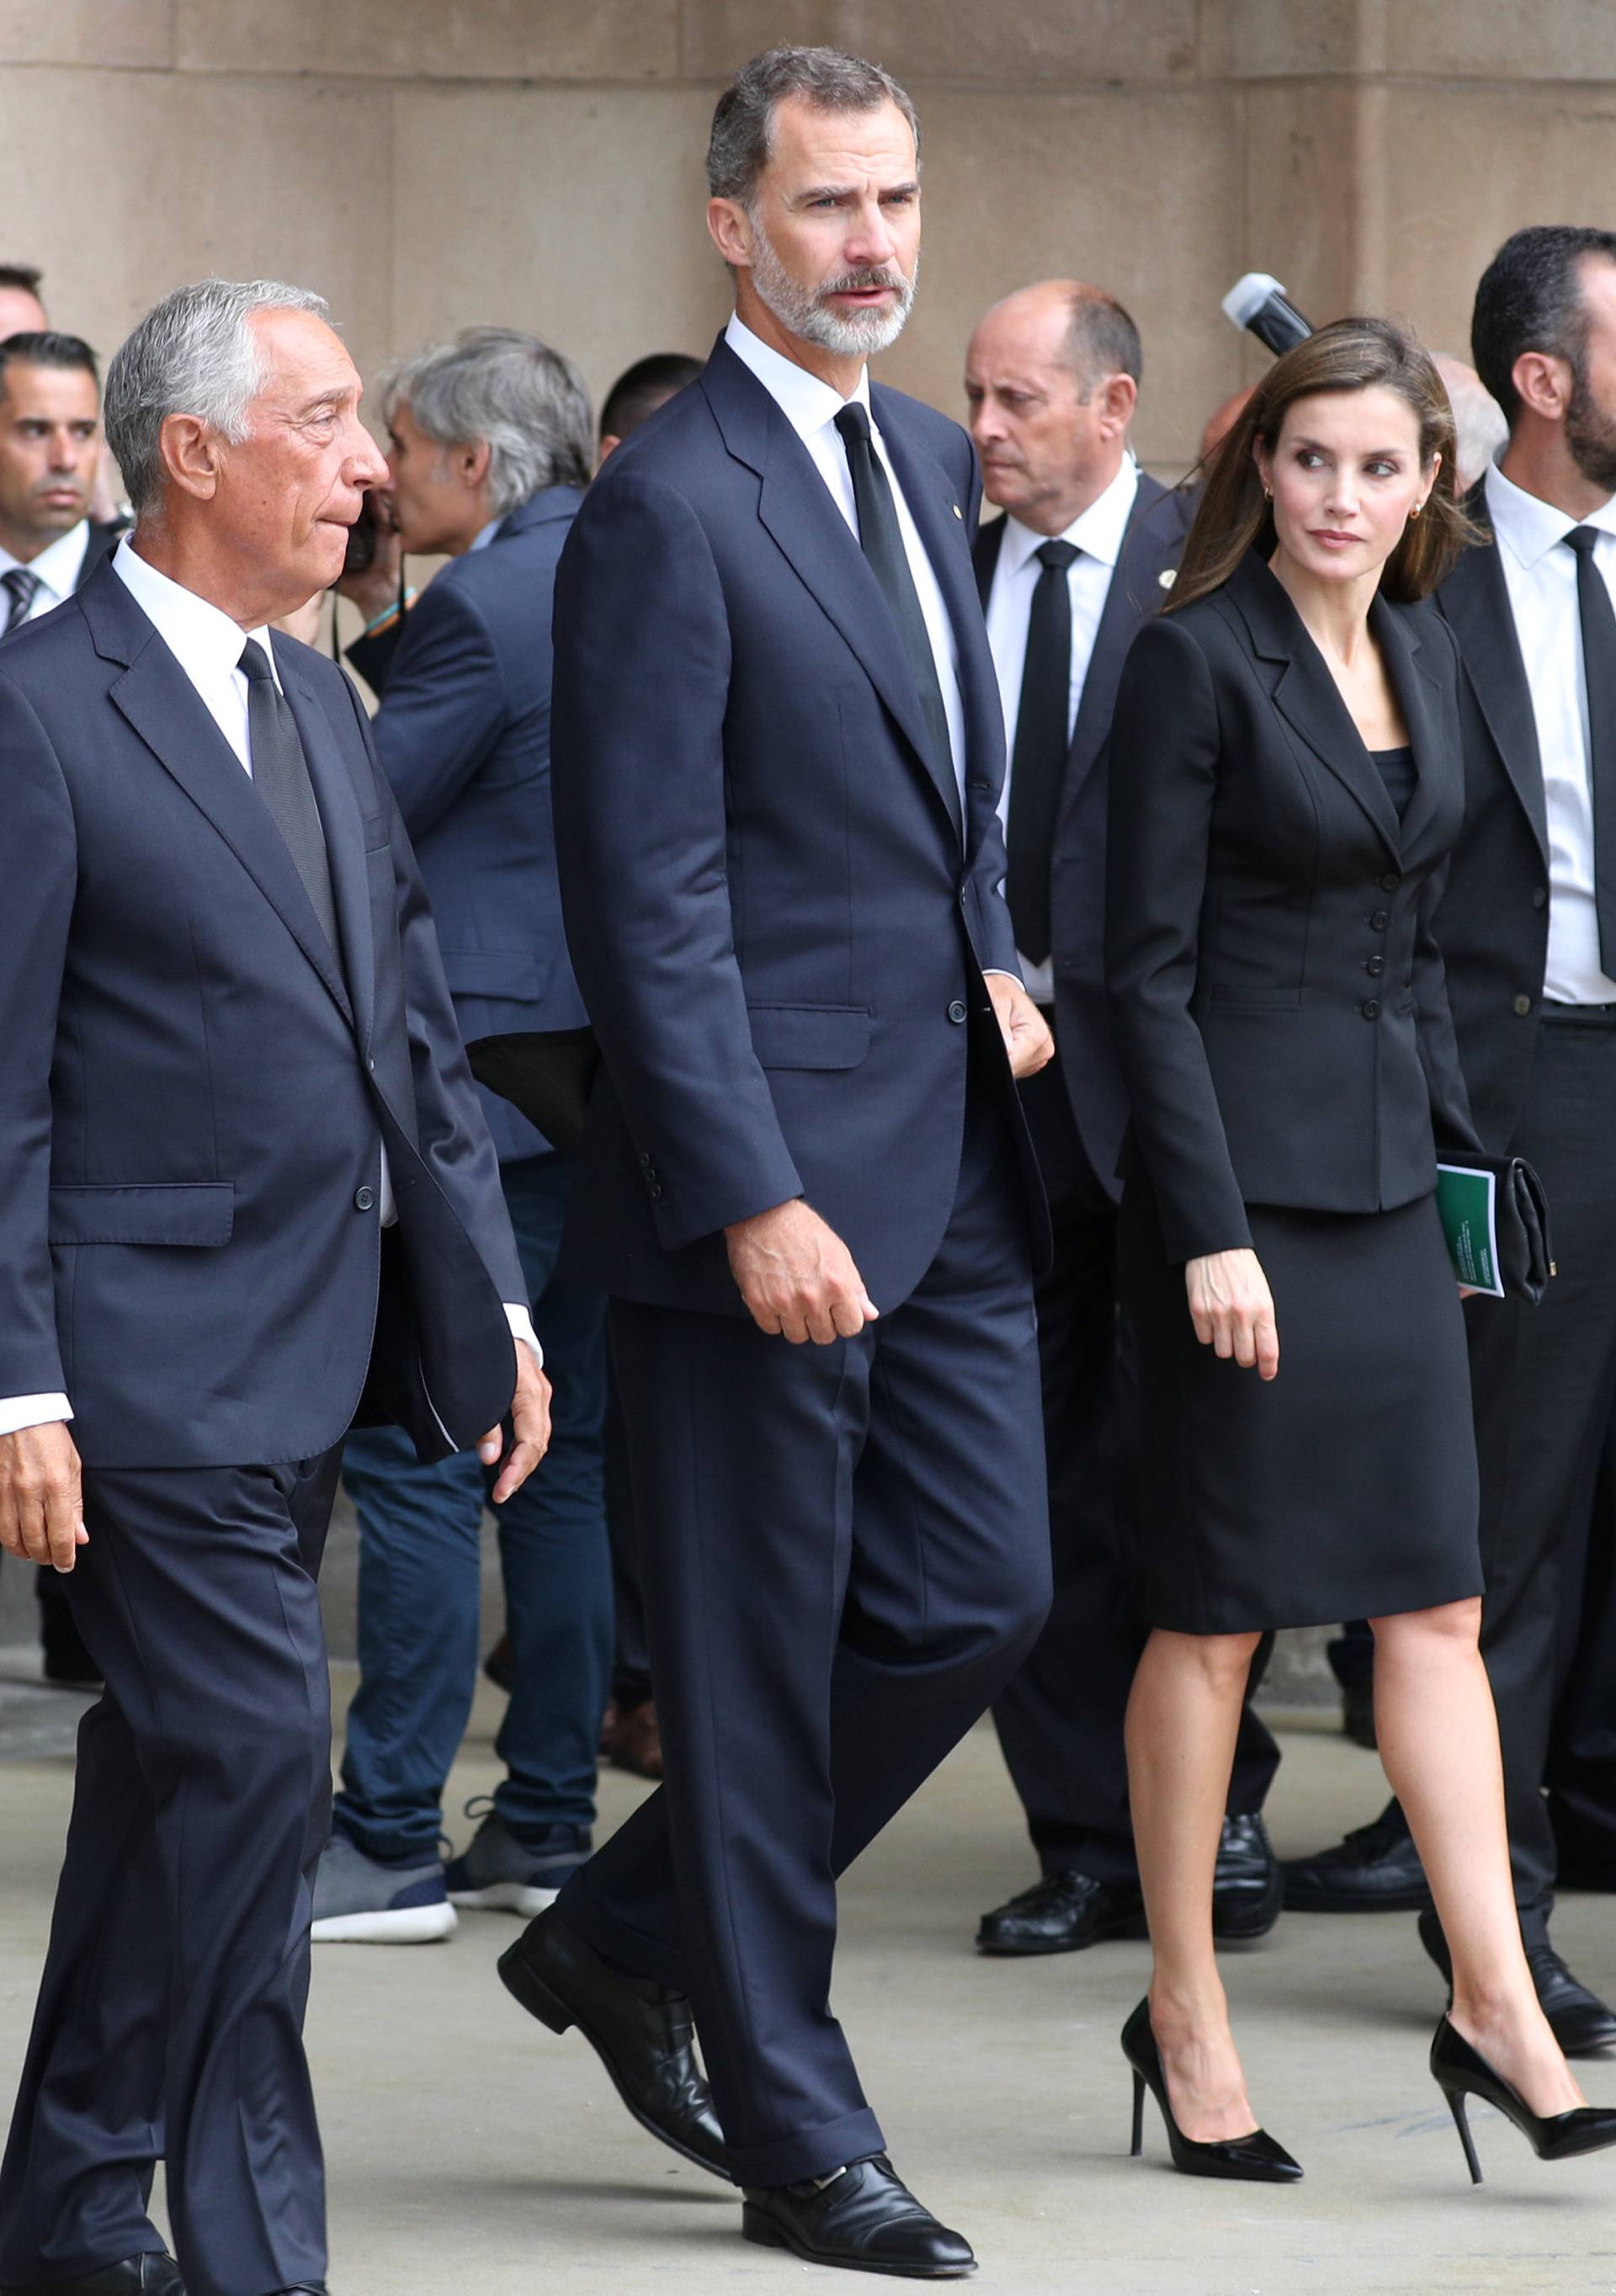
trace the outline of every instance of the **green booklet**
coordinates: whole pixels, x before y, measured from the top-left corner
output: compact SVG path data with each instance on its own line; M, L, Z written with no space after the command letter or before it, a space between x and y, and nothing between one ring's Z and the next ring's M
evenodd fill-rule
M1454 1268L1460 1283L1478 1292L1500 1299L1506 1296L1499 1273L1497 1227L1497 1177L1492 1171L1439 1163L1437 1204Z

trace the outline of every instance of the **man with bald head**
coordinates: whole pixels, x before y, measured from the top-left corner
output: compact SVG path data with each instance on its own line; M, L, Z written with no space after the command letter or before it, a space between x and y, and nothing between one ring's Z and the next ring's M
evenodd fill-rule
M1184 532L1182 504L1137 466L1128 444L1142 373L1139 336L1131 316L1111 294L1072 280L1025 287L992 308L978 326L967 353L965 390L987 495L1006 515L980 531L975 558L1005 719L1010 762L1002 802L1010 864L1006 887L1023 980L1054 1031L1056 1060L1021 1088L1052 1206L1056 1256L1038 1298L1055 1585L1054 1611L1038 1644L993 1711L1043 1871L1039 1882L982 1920L978 1944L996 1956L1066 1951L1137 1931L1142 1911L1128 1808L1122 1723L1142 1636L1129 1580L1134 1399L1115 1306L1116 1163L1128 1111L1105 1017L1103 957L1108 733L1121 664L1136 631L1166 598ZM1258 1811L1277 1755L1265 1730L1247 1714L1219 1867L1217 1912L1222 1935L1261 1935L1277 1913L1277 1881Z

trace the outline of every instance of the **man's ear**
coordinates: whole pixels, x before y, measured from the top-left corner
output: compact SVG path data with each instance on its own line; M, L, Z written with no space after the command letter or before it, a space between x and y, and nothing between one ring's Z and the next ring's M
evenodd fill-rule
M1135 380L1125 373L1110 375L1100 387L1099 394L1105 427L1109 435L1114 436L1127 432L1137 406L1138 390Z
M753 227L742 203L727 198L714 198L709 201L706 217L709 232L724 260L733 269L751 268L753 245Z
M158 452L174 486L200 501L213 499L219 480L219 438L214 428L192 414L169 414L160 425Z
M1527 351L1515 361L1511 376L1521 402L1543 419L1555 423L1563 420L1571 401L1572 382L1570 363L1563 357L1538 351Z
M486 479L491 463L491 446L486 439L470 442L458 450L457 463L459 475L469 491L480 489Z

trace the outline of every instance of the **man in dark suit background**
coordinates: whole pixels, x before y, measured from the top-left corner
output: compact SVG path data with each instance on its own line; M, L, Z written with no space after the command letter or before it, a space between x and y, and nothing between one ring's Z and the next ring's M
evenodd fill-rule
M92 522L90 507L102 456L100 392L96 360L89 346L76 336L46 331L12 335L0 342L0 640L48 612L85 583L118 539L119 527Z
M1109 733L1119 675L1134 635L1163 604L1185 534L1180 501L1139 468L1128 447L1143 365L1137 327L1116 298L1084 283L1058 279L1018 291L984 316L967 350L965 389L987 496L1006 513L980 529L974 561L1000 687L1010 755L1004 798L1010 905L1023 978L1054 1031L1057 1057L1020 1089L1050 1201L1055 1256L1038 1291L1055 1595L1050 1622L993 1711L1042 1870L1039 1882L982 1919L978 1943L995 1956L1059 1952L1140 1931L1142 1907L1128 1805L1122 1718L1145 1629L1136 1611L1132 1553L1137 1438L1132 1371L1116 1312L1117 1160L1128 1111L1104 1001L1103 945ZM1278 1915L1278 1879L1259 1816L1278 1750L1247 1706L1218 1867L1214 1917L1223 1937L1261 1936Z
M1460 647L1466 822L1435 921L1473 1119L1489 1152L1525 1156L1545 1182L1558 1273L1540 1306L1478 1298L1466 1304L1481 1492L1481 1540L1487 1587L1481 1644L1497 1708L1515 1887L1530 1970L1556 2039L1571 2056L1616 2045L1616 2013L1570 1972L1550 1941L1557 1845L1543 1789L1555 1711L1580 1627L1592 1525L1609 1534L1602 1487L1616 1420L1616 1185L1609 1149L1616 1118L1616 233L1544 226L1506 241L1478 286L1472 350L1481 380L1507 418L1509 441L1467 501L1481 535L1436 595ZM1336 1847L1286 1867L1289 1898L1332 1909L1421 1902L1425 1880L1396 1802ZM1610 1722L1612 1653L1605 1649L1583 1678ZM1446 1975L1448 1952L1434 1912L1420 1915L1421 1940Z
M7 833L0 847L0 1545L69 1576L77 1620L108 1687L81 1727L74 1807L42 1989L0 2179L0 2281L9 2292L214 2291L230 2296L324 2290L324 2172L302 2042L311 1881L329 1817L329 1697L316 1582L342 1439L357 1414L403 1415L426 1456L472 1445L492 1464L513 1432L495 1496L513 1494L547 1438L547 1384L537 1366L491 1143L465 1067L420 879L352 686L335 668L266 627L336 577L363 491L384 468L357 414L360 381L316 296L276 283L209 282L169 295L135 331L108 371L109 431L138 512L138 531L77 595L0 655ZM178 2255L167 2259L147 2208L159 2158Z
M348 1712L342 1777L313 1908L315 1941L415 1943L452 1931L456 1904L537 1913L588 1852L611 1650L612 1588L603 1508L604 1294L557 1277L555 1263L575 1169L507 1101L482 1093L534 1320L546 1354L565 1364L545 1463L499 1516L500 1553L513 1658L511 1699L496 1746L506 1772L468 1849L443 1868L441 1791L469 1719L478 1667L480 1533L487 1472L470 1452L421 1464L400 1429L376 1427L349 1439L342 1470L360 1524L359 1687ZM396 548L450 557L390 638L358 642L349 656L381 695L374 740L426 886L462 1036L581 1028L586 1016L566 953L550 806L551 608L555 567L587 480L593 439L588 397L574 363L529 333L482 325L405 362L388 377L389 488ZM350 588L397 587L396 551Z
M782 48L753 61L718 102L709 154L710 229L735 280L736 313L699 381L612 455L580 510L557 578L554 795L568 939L602 1051L570 1238L570 1266L605 1288L630 1447L667 1779L501 1962L510 1989L547 2025L583 2029L645 2126L745 2187L745 2235L826 2264L939 2277L969 2268L972 2253L898 2183L831 2009L836 1880L988 1704L1042 1623L1049 1575L1030 1267L1044 1242L1043 1201L1012 1080L1048 1057L1048 1034L1019 980L1002 882L1002 726L969 555L979 489L969 439L946 418L867 380L866 357L895 339L912 299L920 223L914 107L885 73L833 50ZM693 2005L718 2118L689 2052Z

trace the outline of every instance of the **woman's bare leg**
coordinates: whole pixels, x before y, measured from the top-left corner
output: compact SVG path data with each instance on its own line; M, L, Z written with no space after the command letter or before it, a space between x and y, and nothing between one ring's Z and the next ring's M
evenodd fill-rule
M1213 1943L1212 1899L1216 1863L1243 1702L1258 1635L1193 1636L1158 1629L1146 1645L1132 1687L1126 1731L1133 1829L1153 1955L1151 2016L1177 2120L1186 2137L1204 2142L1248 2135L1256 2127L1232 2035Z
M1453 1960L1453 2024L1536 2111L1546 2115L1573 2108L1583 2099L1538 2003L1524 1956L1512 1882L1497 1723L1491 1691L1479 1651L1480 1601L1469 1601L1373 1620L1375 1634L1374 1704L1381 1760L1410 1824Z

